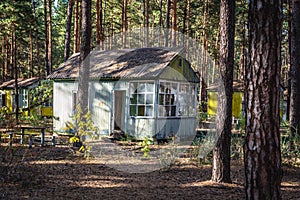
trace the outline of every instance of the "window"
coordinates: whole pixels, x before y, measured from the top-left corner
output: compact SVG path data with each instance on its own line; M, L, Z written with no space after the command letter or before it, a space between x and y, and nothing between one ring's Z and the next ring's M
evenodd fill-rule
M194 108L195 104L195 97L196 93L194 84L184 83L178 83L165 81L161 81L159 84L159 91L158 104L159 116L162 117L172 116L177 117L184 116L188 117L189 116L195 116L195 112Z
M178 85L177 83L165 82L160 82L159 87L159 95L158 99L159 109L159 116L176 116L176 111L177 95Z
M20 108L24 108L28 106L28 99L27 90L23 89L22 89L20 90L19 91L19 106Z
M154 82L130 82L130 116L153 116L154 100L154 93L155 89L154 86Z
M189 84L185 83L181 83L179 87L179 93L178 116L194 116L195 114L194 108L195 104L195 89L194 85Z

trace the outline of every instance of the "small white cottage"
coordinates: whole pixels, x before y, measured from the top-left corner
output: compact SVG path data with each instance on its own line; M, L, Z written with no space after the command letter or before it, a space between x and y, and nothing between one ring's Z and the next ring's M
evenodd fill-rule
M181 56L179 51L169 49L151 48L142 48L138 49L109 50L105 51L92 51L90 61L89 104L89 109L92 114L94 123L99 129L101 133L111 133L115 130L121 130L125 133L141 138L145 136L152 136L156 134L163 136L176 135L194 135L196 124L197 86L199 82L199 78L192 68L189 62ZM61 130L67 122L72 120L72 116L75 109L78 83L79 53L71 56L66 62L61 64L48 78L53 79L54 84L53 93L53 116L60 118L54 122L54 130Z

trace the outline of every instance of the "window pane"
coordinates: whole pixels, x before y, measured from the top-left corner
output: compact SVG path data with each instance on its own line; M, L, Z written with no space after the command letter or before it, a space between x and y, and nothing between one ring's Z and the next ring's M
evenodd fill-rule
M174 105L175 103L175 95L173 94L166 94L166 105Z
M153 104L153 94L147 94L146 97L146 104Z
M189 109L189 116L194 116L194 110L193 106L190 106Z
M142 106L138 106L138 116L145 116L145 106L144 105Z
M137 94L132 94L130 100L130 104L137 104Z
M159 116L166 116L166 113L165 106L159 106Z
M153 107L151 106L146 106L146 116L153 116Z
M146 83L146 91L149 92L154 92L154 83Z
M138 94L138 104L145 104L145 94Z
M145 89L145 83L139 83L138 89L138 93L143 92L145 92L146 87Z
M171 83L166 83L166 88L165 93L171 93Z
M171 106L171 116L176 116L176 106Z
M172 93L176 93L177 89L177 83L173 83L172 86Z
M164 105L164 94L159 94L159 101L158 99L159 105Z
M137 112L136 114L136 105L130 105L130 116L136 116Z
M165 106L165 116L170 116L170 106Z
M164 83L161 82L159 86L159 91L160 93L164 93L165 91L165 87Z

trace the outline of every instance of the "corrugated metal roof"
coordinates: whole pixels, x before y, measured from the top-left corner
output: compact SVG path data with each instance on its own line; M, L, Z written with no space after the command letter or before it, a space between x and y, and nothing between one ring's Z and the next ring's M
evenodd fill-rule
M34 77L30 78L18 78L18 87L21 88L26 88L39 81L39 78L37 77ZM5 82L4 82L0 85L0 89L14 89L15 87L15 80L13 79Z
M154 78L159 76L176 56L180 53L180 49L175 49L145 48L141 48L137 49L108 50L104 51L92 51L90 55L90 78L123 78L127 79L144 78ZM78 78L79 69L80 63L80 54L76 53L69 58L66 62L61 64L58 68L49 75L48 78L53 79L71 79Z

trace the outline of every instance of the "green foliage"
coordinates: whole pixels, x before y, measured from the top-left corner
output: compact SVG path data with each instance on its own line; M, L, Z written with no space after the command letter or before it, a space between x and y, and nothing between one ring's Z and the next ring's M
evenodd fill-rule
M35 88L30 90L31 104L35 106L39 106L45 104L52 105L53 97L53 82L50 80L43 80L39 86Z
M82 146L79 150L84 152L84 157L88 158L90 155L90 148L91 148L86 140L87 138L91 139L95 139L93 138L96 137L95 131L96 133L98 130L96 126L95 127L92 120L92 116L89 110L86 114L84 114L79 104L73 117L75 124L76 135L79 136L82 142Z
M153 145L153 138L145 137L141 143L140 144L143 148L140 150L144 153L143 156L146 157L150 157L149 152L150 154L150 149L149 147L152 143Z
M282 121L281 124L281 128L286 132L285 134L281 134L280 139L280 145L281 149L282 161L283 163L292 165L296 166L300 166L300 136L297 128L295 134L292 134L290 130L290 125L288 121Z

